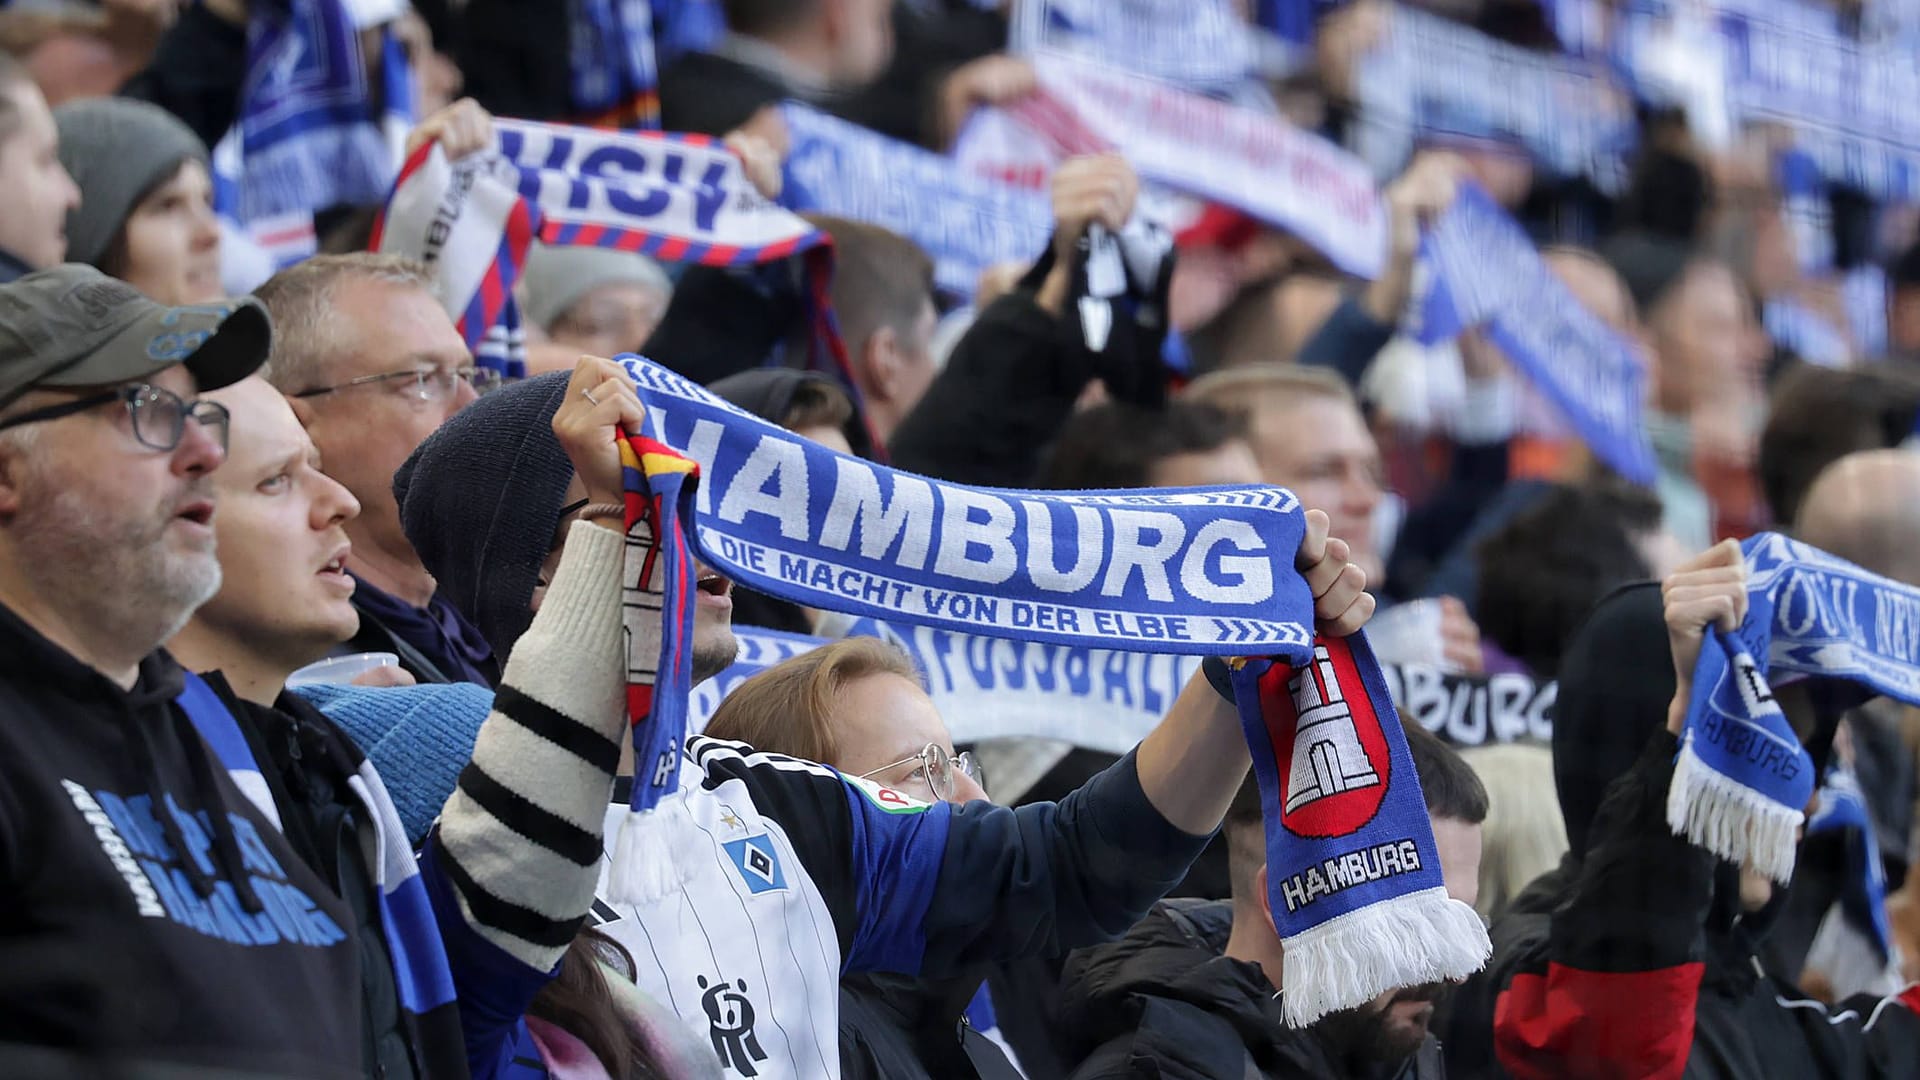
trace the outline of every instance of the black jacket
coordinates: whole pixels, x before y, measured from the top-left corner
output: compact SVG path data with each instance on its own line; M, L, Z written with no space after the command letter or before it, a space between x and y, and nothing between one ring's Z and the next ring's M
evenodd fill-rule
M1275 990L1258 965L1222 955L1232 924L1230 902L1162 901L1122 941L1077 952L1067 963L1062 1007L1064 1025L1092 1052L1073 1074L1074 1080L1119 1080L1123 1078L1178 1080L1260 1080L1285 1077L1291 1080L1387 1080L1428 1080L1442 1076L1438 1046L1431 1036L1414 1056L1396 1067L1355 1067L1341 1061L1313 1029L1287 1029Z
M184 685L181 670L164 652L147 657L132 691L123 690L0 607L0 852L0 1042L84 1050L97 1056L302 1077L362 1075L361 957L350 910L228 778L175 700Z
M964 1023L963 1013L979 984L979 979L921 980L895 975L864 974L842 978L839 1021L842 1080L1016 1080L1020 1075L991 1040Z
M1166 333L1165 310L1173 258L1165 259L1151 301L1116 301L1113 330L1102 353L1088 350L1073 303L1069 302L1063 315L1052 314L1036 304L1035 292L1054 264L1051 244L1017 289L984 308L963 336L924 397L894 433L889 449L894 466L949 481L985 486L1022 487L1034 480L1045 452L1090 382L1101 379L1114 400L1153 409L1165 401L1167 375L1161 352ZM1070 297L1085 292L1084 256L1077 259Z
M332 722L300 696L284 692L270 709L234 698L218 674L204 676L243 720L242 731L280 812L285 838L306 863L329 883L351 914L361 959L360 982L364 1064L368 1075L397 1080L422 1072L410 1047L386 939L380 920L376 887L354 818L360 811L347 783L357 768L358 752ZM432 1034L444 1040L458 1031L440 1028ZM442 1062L458 1059L442 1053Z
M1758 955L1764 938L1787 904L1783 894L1758 913L1740 911L1736 870L1671 832L1665 817L1678 741L1664 729L1666 704L1675 689L1657 585L1625 587L1603 600L1570 645L1562 671L1554 739L1556 786L1572 847L1562 866L1533 883L1493 927L1494 961L1457 996L1446 1028L1451 1068L1458 1077L1654 1077L1737 1080L1753 1077L1877 1079L1920 1076L1920 992L1884 1002L1857 998L1832 1011L1806 998L1790 981L1765 974ZM1808 746L1817 761L1825 748Z

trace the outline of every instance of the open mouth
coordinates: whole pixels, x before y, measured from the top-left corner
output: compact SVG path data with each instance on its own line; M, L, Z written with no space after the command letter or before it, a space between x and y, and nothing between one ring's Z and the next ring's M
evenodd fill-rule
M201 526L210 526L214 513L214 505L211 501L203 500L191 501L177 513L176 517Z
M315 574L330 581L350 583L351 579L347 575L346 570L351 549L350 546L342 546Z
M708 596L725 599L730 599L733 582L714 571L702 568L697 579L696 587L699 592Z

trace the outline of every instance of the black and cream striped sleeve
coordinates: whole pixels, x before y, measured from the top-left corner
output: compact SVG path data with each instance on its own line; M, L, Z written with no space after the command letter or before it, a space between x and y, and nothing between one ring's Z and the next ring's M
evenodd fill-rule
M455 890L464 920L482 936L518 960L544 972L557 964L592 904L602 850L602 825L627 726L620 589L624 539L620 532L577 521L539 613L513 650L492 710L439 822L437 863Z

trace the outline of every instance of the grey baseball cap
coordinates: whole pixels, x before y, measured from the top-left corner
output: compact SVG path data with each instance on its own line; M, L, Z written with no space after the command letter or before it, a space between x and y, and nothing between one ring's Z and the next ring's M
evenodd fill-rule
M247 296L210 304L170 307L154 302L128 284L83 264L65 264L0 285L0 406L34 388L104 386L141 379L175 364L185 364L202 392L226 386L250 375L266 361L271 341L270 319L260 301Z

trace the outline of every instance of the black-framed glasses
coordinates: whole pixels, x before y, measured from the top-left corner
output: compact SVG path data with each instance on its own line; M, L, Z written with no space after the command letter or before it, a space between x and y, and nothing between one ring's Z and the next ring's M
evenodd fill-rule
M915 772L923 772L933 793L940 801L953 802L957 774L963 774L984 786L984 779L977 764L970 753L951 755L937 743L929 743L919 753L863 774L860 778L871 779L908 763L918 761L921 767Z
M230 426L230 411L221 404L204 400L189 402L168 389L137 383L68 402L28 411L0 422L0 430L76 415L115 401L121 401L129 416L134 437L144 446L162 452L175 451L184 435L186 422L190 418L200 424L219 444L223 452L227 449Z
M302 391L291 396L298 398L312 398L360 386L388 383L402 383L406 396L421 402L443 401L451 399L463 382L471 386L478 395L484 395L499 387L502 380L499 371L488 367L468 366L450 370L430 369L411 369L359 377L334 385Z

